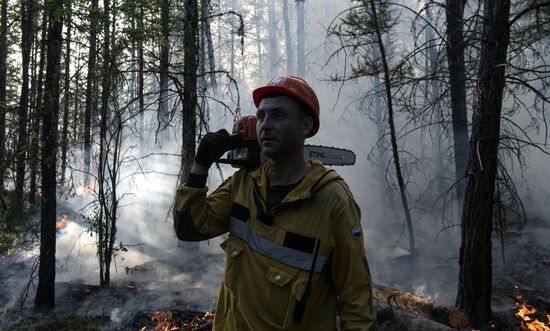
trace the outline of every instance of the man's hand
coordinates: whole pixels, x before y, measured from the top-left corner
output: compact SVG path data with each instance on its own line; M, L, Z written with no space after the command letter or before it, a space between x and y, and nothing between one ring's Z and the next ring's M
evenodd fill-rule
M230 135L224 128L216 132L210 132L205 135L201 140L195 157L195 162L204 167L208 168L226 152L235 147L236 147L235 139L230 139Z

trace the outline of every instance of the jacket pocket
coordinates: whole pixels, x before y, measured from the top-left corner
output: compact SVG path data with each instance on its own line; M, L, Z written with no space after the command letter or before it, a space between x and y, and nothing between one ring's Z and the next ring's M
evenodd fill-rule
M239 273L241 262L241 255L246 244L240 240L231 236L220 245L226 253L226 263L224 275L224 284L227 289L229 289L233 296L237 296L237 291L236 291Z
M294 306L294 299L292 293L294 275L280 268L272 266L269 269L266 275L268 281L265 291L264 290L265 296L263 302L263 316L270 321L270 324L275 324L284 328L292 314L291 308Z

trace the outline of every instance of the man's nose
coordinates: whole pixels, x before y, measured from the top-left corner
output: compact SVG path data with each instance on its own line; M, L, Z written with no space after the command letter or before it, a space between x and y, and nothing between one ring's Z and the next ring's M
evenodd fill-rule
M260 123L259 129L262 130L270 130L272 127L272 120L270 115L266 114L265 115L261 122Z

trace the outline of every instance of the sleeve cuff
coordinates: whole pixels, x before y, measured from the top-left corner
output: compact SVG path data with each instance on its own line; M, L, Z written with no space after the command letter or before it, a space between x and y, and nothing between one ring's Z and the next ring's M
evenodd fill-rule
M188 177L188 179L186 183L186 186L194 188L203 188L205 187L208 175L206 174L202 175L190 173Z

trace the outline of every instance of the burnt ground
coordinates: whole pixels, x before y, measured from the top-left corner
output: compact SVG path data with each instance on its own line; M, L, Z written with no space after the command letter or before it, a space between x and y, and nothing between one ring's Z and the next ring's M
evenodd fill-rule
M152 331L159 321L150 319L157 310L170 312L172 319L180 325L187 325L179 330L210 330L211 317L200 321L205 311L213 310L218 288L218 282L223 272L223 256L219 254L203 254L183 259L155 260L138 265L118 275L109 289L102 289L78 279L56 284L56 311L47 315L33 315L31 308L34 288L30 288L25 306L19 310L18 304L23 286L28 281L32 260L20 252L0 258L0 330L139 330L143 327ZM505 237L504 260L499 236L495 235L493 247L494 255L493 310L506 316L514 323L513 312L516 308L516 297L520 293L526 302L538 309L542 320L542 312L550 313L550 225L534 218L525 228L509 231ZM371 257L371 267L375 281L433 299L444 304L452 305L456 291L456 280L458 272L457 260L451 257L456 253L438 254L436 244L419 242L419 257L413 262L402 256L381 261ZM450 328L412 314L393 309L385 304L377 302L379 330L450 330ZM192 324L193 318L199 320L199 324Z

